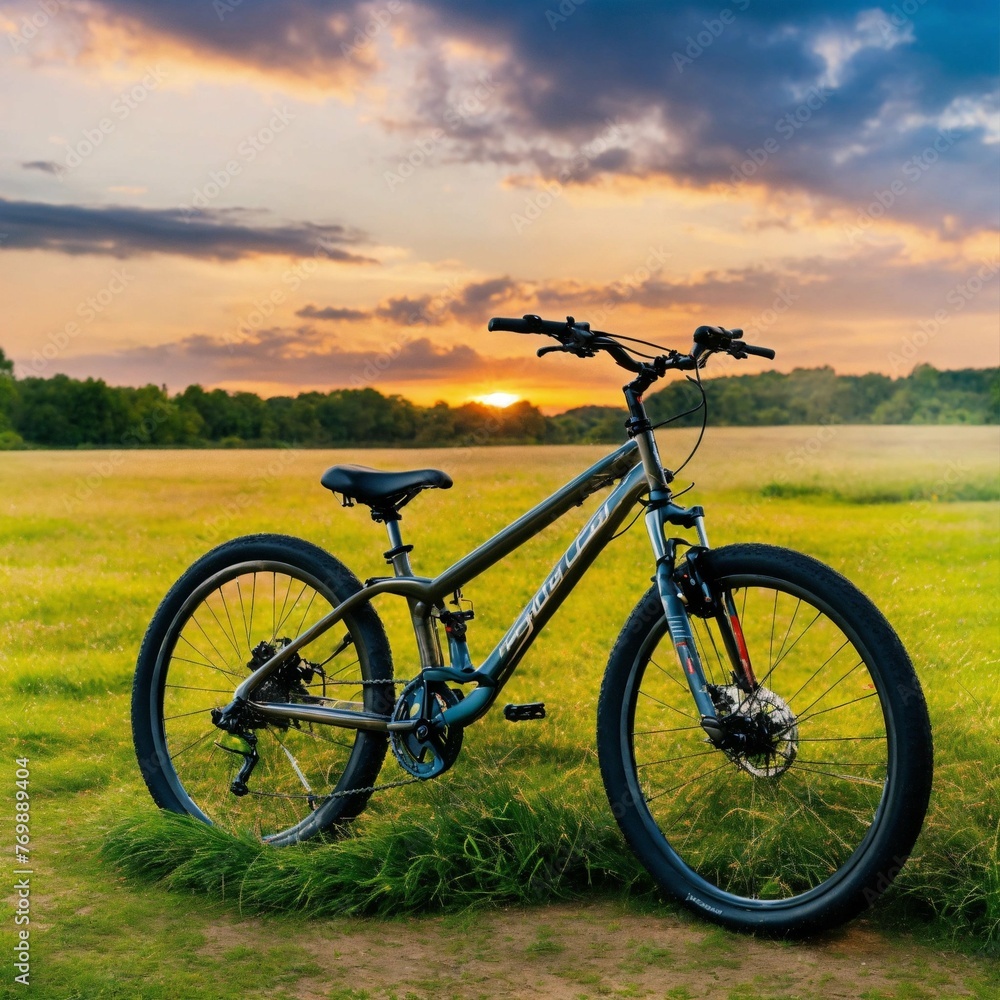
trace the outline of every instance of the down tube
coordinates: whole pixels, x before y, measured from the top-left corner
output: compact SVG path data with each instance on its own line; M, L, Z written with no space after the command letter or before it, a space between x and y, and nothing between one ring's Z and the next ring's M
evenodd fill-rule
M487 711L539 633L627 517L639 495L649 488L643 468L640 463L628 473L582 529L533 597L478 671L494 680L495 687L480 686L443 714L442 723L468 725Z

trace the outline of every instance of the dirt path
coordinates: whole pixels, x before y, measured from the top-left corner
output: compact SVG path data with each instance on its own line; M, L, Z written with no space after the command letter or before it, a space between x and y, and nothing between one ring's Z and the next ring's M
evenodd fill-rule
M427 998L488 998L539 997L568 1000L608 996L668 998L672 1000L897 1000L966 997L995 1000L1000 996L1000 972L996 963L921 946L904 937L890 939L858 922L840 931L806 943L771 942L730 934L681 917L628 913L611 903L588 906L570 905L393 922L340 921L304 924L293 935L323 973L311 972L288 991L301 1000L423 1000ZM216 926L208 932L207 952L218 956L235 947L273 946L273 928L253 920Z

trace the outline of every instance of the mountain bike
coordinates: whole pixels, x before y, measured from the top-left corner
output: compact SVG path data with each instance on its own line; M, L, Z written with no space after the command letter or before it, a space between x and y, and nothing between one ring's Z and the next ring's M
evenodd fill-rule
M642 395L668 372L683 371L701 393L702 435L708 406L699 373L712 355L775 357L773 351L745 343L739 329L699 326L689 353L590 329L588 323L526 317L490 319L489 330L549 336L556 342L537 350L590 358L605 354L633 376L625 387L627 441L436 577L414 576L400 526L402 508L425 489L450 489L453 480L439 469L387 472L356 465L334 465L320 479L347 506L364 505L388 533L390 574L361 581L338 560L312 543L272 533L238 537L211 550L182 575L156 611L139 652L132 702L133 735L141 771L156 804L235 832L251 831L269 845L287 845L337 828L359 814L376 791L442 775L459 757L464 729L489 711L546 623L633 511L644 520L652 551L653 583L622 627L605 670L597 713L597 752L606 795L627 843L661 889L705 917L730 927L792 936L828 927L857 914L887 887L911 851L928 805L932 770L931 732L924 697L905 649L884 616L849 580L809 556L765 544L709 545L703 507L680 505L670 487L676 472L663 467ZM612 488L493 650L477 666L469 649L470 610L462 588L591 495ZM406 600L421 668L415 678L396 679L387 635L371 602L384 594ZM544 703L504 706L512 722L543 718ZM403 776L377 783L389 749Z

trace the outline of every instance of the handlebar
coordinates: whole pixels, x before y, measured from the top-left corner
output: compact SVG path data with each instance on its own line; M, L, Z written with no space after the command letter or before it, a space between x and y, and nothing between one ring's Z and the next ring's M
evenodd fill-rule
M651 364L633 358L625 347L611 334L591 330L589 323L576 321L571 315L564 322L545 320L534 314L527 314L520 318L493 317L488 321L488 330L518 333L547 335L559 341L559 346L544 347L536 351L539 357L552 352L568 352L580 357L594 357L598 351L608 352L619 366L633 372L648 375L651 380L660 377L669 369L689 370L703 367L712 353L727 353L742 360L751 355L769 359L776 357L774 350L744 343L742 329L729 330L723 327L700 326L694 331L692 351L685 355L673 350L654 358Z

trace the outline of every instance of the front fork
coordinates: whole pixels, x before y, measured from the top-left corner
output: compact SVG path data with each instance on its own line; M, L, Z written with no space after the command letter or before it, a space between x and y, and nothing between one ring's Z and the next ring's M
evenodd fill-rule
M711 695L690 623L690 614L716 619L732 669L732 682L750 694L757 686L734 600L729 590L719 593L701 573L699 563L709 546L701 507L682 508L670 502L649 510L646 515L646 524L656 559L656 583L672 642L698 711L700 724L714 745L721 748L728 742ZM676 524L697 529L701 545L689 547L678 561L678 545L690 545L684 539L666 537L667 524Z

